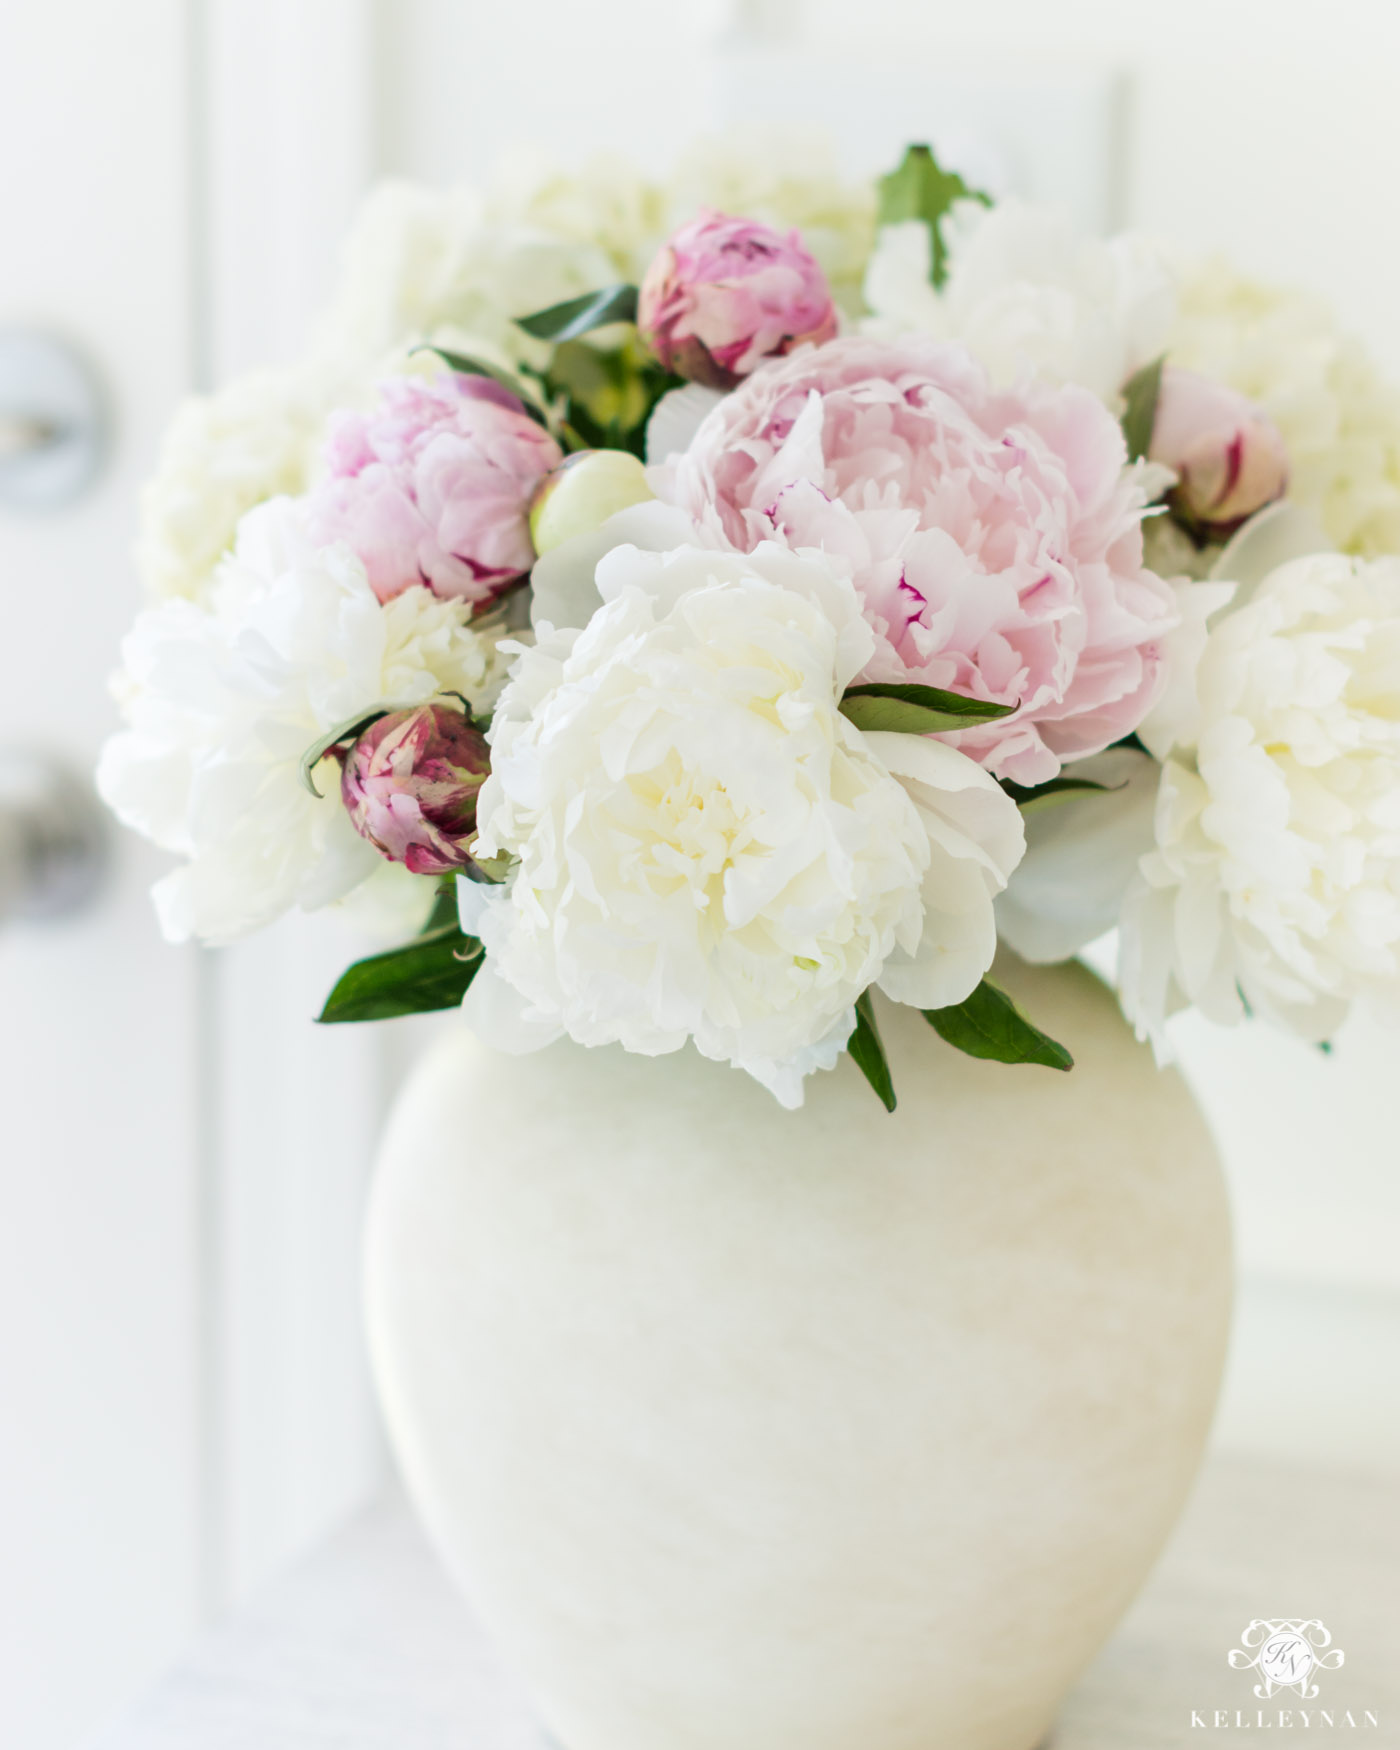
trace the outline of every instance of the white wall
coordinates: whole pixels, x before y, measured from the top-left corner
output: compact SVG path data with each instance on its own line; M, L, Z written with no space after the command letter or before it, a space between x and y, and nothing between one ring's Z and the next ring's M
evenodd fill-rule
M204 1599L202 1217L197 956L165 948L152 929L146 890L159 860L123 837L102 903L79 920L0 933L0 1713L0 1744L58 1750L89 1730L117 1700L153 1675L198 1618ZM80 346L100 374L111 409L115 448L97 489L70 510L36 517L0 511L0 748L50 746L89 769L112 714L105 681L137 595L128 557L137 489L191 368L187 257L185 22L180 0L126 0L118 7L67 3L4 8L0 20L0 321L56 328Z

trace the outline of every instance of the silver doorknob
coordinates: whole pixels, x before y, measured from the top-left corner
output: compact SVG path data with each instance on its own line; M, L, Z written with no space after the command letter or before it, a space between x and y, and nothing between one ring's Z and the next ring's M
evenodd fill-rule
M101 394L83 359L61 340L36 330L0 328L0 507L27 510L58 509L76 498L95 477L105 445Z
M56 919L82 909L96 896L106 868L108 843L105 817L88 783L65 763L49 755L11 750L0 752L0 921Z

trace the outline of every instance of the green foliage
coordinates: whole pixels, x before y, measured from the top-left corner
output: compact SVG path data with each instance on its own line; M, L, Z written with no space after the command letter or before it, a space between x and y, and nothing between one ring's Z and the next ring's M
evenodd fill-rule
M550 366L548 380L550 391L568 396L568 418L584 447L624 450L644 460L646 423L660 396L683 383L680 378L662 369L634 338L623 347L606 351L585 342L567 341L558 346Z
M638 301L638 288L629 284L618 284L562 302L516 320L518 326L537 339L558 342L573 340L598 328L621 322L635 323Z
M1031 787L1022 786L1008 780L1001 780L1002 789L1017 804L1023 815L1043 811L1086 793L1111 793L1123 788L1122 784L1111 786L1080 778L1057 777L1040 785Z
M1010 716L1020 705L1002 705L971 699L937 688L910 683L867 683L849 688L841 700L840 711L861 730L924 734L969 728Z
M340 977L317 1020L327 1024L369 1021L458 1007L485 958L480 942L463 934L454 919L434 926L408 945L357 961ZM447 900L441 892L430 924L441 916Z
M938 1010L923 1011L925 1018L948 1044L972 1057L1008 1064L1037 1064L1063 1071L1073 1068L1072 1054L1024 1017L1010 997L989 979L985 977L971 996L962 1003Z
M875 1019L869 990L856 1001L856 1026L847 1043L847 1051L889 1112L895 1111L896 1099L891 1075Z
M345 741L357 739L366 729L383 717L396 711L412 708L405 705L383 704L344 720L313 742L303 755L299 764L299 776L303 787L319 799L322 794L316 787L313 776L316 767L334 747Z
M1165 355L1144 366L1130 378L1123 388L1125 407L1121 423L1130 461L1136 461L1146 456L1150 448L1155 421Z
M930 280L935 287L941 287L946 277L946 253L941 232L941 222L956 201L969 198L991 207L991 198L983 191L970 188L959 174L942 169L928 144L909 145L899 167L879 180L878 222L881 226L920 219L927 225L930 236Z

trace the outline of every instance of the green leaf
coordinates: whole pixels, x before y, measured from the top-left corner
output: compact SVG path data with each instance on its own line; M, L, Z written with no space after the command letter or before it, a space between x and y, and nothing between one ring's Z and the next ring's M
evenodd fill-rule
M450 926L458 925L459 910L455 875L450 874L437 878L437 889L431 910L419 934L418 941Z
M1074 1066L1071 1054L1023 1016L1010 997L987 977L964 1003L922 1013L945 1042L972 1057L1009 1064L1029 1063L1066 1071Z
M1123 388L1125 407L1121 422L1130 461L1135 461L1147 456L1151 444L1165 358L1165 354L1143 367L1130 378Z
M941 689L910 683L867 683L847 689L839 708L860 730L891 731L919 734L964 729L1005 718L1019 708L1019 704L1005 705L970 699Z
M983 191L970 188L959 174L942 169L928 144L910 145L899 168L879 179L878 222L881 226L920 219L928 226L931 244L930 279L935 288L942 285L946 277L946 253L941 234L941 222L956 200L972 199L991 207L991 198Z
M551 429L549 417L518 376L470 356L446 348L426 343L412 350L434 352L452 370L462 374L483 376L497 382L520 400L527 415L547 429Z
M1002 789L1017 805L1023 815L1042 811L1070 800L1082 793L1113 793L1125 787L1121 784L1111 786L1080 778L1057 777L1040 785L1031 787L1022 786L1008 780L1001 780Z
M485 957L480 942L463 934L455 922L432 930L406 946L360 960L347 969L333 989L317 1021L323 1023L361 1022L458 1007Z
M412 705L391 703L378 705L343 721L313 742L303 755L299 764L300 783L318 800L323 795L316 787L312 775L316 767L334 747L347 740L358 737L366 729L383 717L401 710L413 709Z
M551 306L515 320L518 326L537 339L562 342L575 339L598 328L620 322L635 322L638 304L638 287L628 284L617 284Z
M895 1111L896 1099L890 1072L875 1019L868 989L856 1002L856 1025L847 1044L847 1051L889 1112Z

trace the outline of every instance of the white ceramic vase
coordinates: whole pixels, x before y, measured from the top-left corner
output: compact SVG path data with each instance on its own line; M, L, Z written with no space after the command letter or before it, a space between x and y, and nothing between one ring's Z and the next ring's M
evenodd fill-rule
M888 1118L849 1060L809 1081L806 1107L787 1114L753 1081L688 1052L654 1060L560 1043L533 1057L503 1057L454 1030L403 1093L385 1139L368 1232L369 1323L380 1392L406 1480L430 1535L567 1750L1030 1750L1145 1578L1191 1486L1217 1393L1231 1304L1229 1222L1214 1146L1184 1083L1133 1041L1109 993L1083 968L1012 968L1002 974L1035 1019L1077 1055L1072 1074L975 1062L946 1048L915 1010L879 1010L900 1104Z

